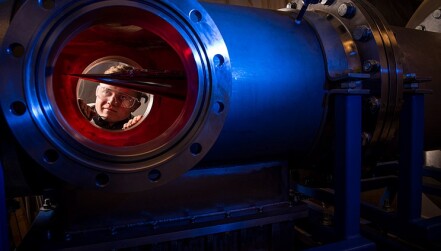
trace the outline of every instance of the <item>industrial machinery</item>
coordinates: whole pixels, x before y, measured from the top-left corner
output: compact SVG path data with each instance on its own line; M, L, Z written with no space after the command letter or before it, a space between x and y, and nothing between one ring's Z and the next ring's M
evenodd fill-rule
M42 195L45 201L28 234L16 250L300 250L308 248L331 250L348 249L436 249L440 247L440 218L421 218L422 182L423 171L427 171L434 180L439 179L439 171L424 169L423 151L440 149L441 143L441 71L441 34L425 30L388 25L374 5L362 0L325 0L291 1L289 8L270 10L209 3L195 1L88 0L2 1L1 6L0 96L2 139L0 181L5 182L0 198L3 204L7 198L30 195ZM148 93L141 123L128 130L109 131L91 124L79 109L78 102L94 78ZM142 71L128 76L97 76L100 68L120 62L136 66ZM362 202L361 193L383 188L380 208ZM6 219L1 218L2 250L9 248Z

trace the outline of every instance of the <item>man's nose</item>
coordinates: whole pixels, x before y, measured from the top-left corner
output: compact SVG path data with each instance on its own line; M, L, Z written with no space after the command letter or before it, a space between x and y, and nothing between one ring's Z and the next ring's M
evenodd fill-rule
M108 97L108 103L112 105L116 105L115 106L119 104L117 98L116 94L114 93L113 92L112 96Z

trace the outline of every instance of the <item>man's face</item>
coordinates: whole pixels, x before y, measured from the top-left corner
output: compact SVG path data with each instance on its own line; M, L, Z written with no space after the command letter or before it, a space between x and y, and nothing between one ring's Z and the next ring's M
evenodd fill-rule
M125 107L122 105L122 101L128 99L136 97L136 92L132 90L113 86L105 84L100 84L96 90L96 97L95 108L99 116L108 122L113 123L124 120L130 116L130 113L137 109L136 103L130 108Z

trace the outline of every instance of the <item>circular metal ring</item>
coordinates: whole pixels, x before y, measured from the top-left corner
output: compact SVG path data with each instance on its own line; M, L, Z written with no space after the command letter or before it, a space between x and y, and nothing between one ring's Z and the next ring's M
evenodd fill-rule
M49 9L41 7L38 1L27 1L15 15L3 41L1 54L1 106L7 123L23 148L35 161L46 168L49 172L74 185L117 191L139 191L163 184L177 177L200 161L217 139L229 109L229 98L231 90L231 73L228 53L222 37L207 12L195 1L164 1L158 2L122 1L58 1ZM116 23L124 23L136 26L162 39L176 54L186 77L186 95L174 117L155 134L148 133L150 123L144 121L132 130L120 132L108 132L98 129L94 130L82 116L71 93L75 93L76 82L65 78L62 74L82 67L74 65L72 70L59 62L65 48L79 35L98 25L110 25ZM129 15L116 15L122 12Z

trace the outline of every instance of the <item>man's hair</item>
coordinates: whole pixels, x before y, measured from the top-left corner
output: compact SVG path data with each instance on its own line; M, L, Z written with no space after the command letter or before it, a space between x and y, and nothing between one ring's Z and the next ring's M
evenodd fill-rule
M112 66L105 71L104 74L122 73L126 73L135 69L134 67L124 63L120 63L117 65ZM146 100L147 99L147 95L144 93L137 91L133 90L136 92L136 97L139 101L143 96Z
M119 63L118 65L112 66L105 71L104 74L122 73L125 73L134 69L135 68L131 66L123 63Z

